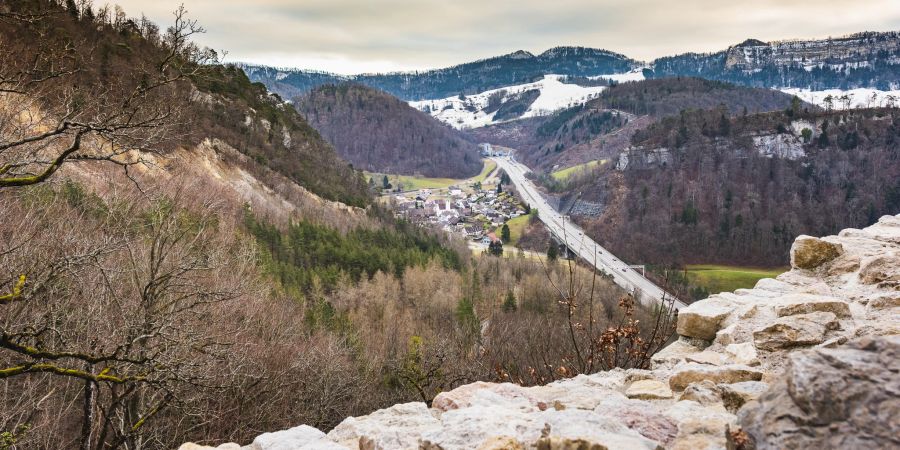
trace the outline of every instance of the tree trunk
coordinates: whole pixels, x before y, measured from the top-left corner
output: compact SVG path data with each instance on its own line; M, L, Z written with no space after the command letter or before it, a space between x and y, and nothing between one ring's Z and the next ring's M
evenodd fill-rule
M82 425L80 450L91 450L92 435L94 427L96 394L96 386L94 382L90 381L85 381L83 403L83 418Z

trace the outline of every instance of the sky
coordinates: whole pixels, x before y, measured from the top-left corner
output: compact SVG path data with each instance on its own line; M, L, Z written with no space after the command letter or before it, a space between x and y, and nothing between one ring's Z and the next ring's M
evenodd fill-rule
M438 68L521 50L539 53L554 46L573 45L608 49L645 62L672 53L717 51L752 37L765 41L798 38L823 38L861 31L900 31L900 0L467 0L109 0L122 6L130 16L146 15L164 29L172 20L172 12L183 2L191 17L198 19L208 32L197 39L200 44L228 52L226 61L320 70L345 74Z

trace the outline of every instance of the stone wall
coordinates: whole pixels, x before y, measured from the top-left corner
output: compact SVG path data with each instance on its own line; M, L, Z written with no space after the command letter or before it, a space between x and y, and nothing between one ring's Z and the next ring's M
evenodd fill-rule
M654 356L650 370L617 370L572 378L537 387L477 382L437 395L430 409L423 403L398 404L365 416L348 418L327 434L307 426L262 435L247 446L224 444L218 448L261 450L318 449L666 449L900 448L900 266L900 216L884 216L877 224L861 230L850 229L826 238L798 237L791 250L791 270L774 279L762 279L755 288L714 295L681 310L676 328L680 338ZM181 450L208 448L185 443Z

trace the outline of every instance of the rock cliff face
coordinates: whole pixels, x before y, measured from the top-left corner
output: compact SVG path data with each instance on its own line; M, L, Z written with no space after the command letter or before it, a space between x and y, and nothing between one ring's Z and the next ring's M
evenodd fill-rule
M844 37L820 40L798 40L767 43L756 40L749 40L726 50L725 69L738 69L748 71L761 70L769 66L787 66L798 65L807 70L824 67L841 69L867 67L881 55L889 55L888 61L893 64L900 62L896 55L900 47L900 41L896 33L860 33Z
M437 395L430 409L423 403L399 404L362 417L350 417L328 433L305 426L262 435L246 447L225 443L221 448L261 450L288 449L633 449L806 448L898 448L900 442L900 215L886 216L868 228L843 230L838 236L797 238L791 252L792 270L774 279L761 280L755 288L714 295L681 311L678 322L679 339L655 355L650 370L618 370L576 377L537 387L477 382ZM186 443L181 450L206 448Z

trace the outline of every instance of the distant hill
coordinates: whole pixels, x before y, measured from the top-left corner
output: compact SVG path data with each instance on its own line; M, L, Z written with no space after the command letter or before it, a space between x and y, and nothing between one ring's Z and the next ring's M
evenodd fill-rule
M630 144L630 136L637 130L663 117L680 114L682 110L704 110L724 107L729 115L763 112L783 109L790 106L792 97L779 91L739 86L723 82L692 78L676 77L656 80L649 80L613 85L585 104L565 109L550 116L471 130L470 134L477 139L519 149L523 160L535 166L549 168L556 164L571 165L616 154Z
M264 83L273 91L285 98L292 98L323 84L351 81L379 89L407 101L444 98L461 94L472 94L512 85L534 82L549 74L581 76L622 73L637 67L639 63L623 55L605 50L580 47L556 47L538 55L523 51L463 64L443 69L415 72L344 76L319 72L290 69L281 70L269 67L250 65L241 66L252 80Z
M241 65L252 81L262 82L272 91L287 99L300 95L320 85L352 81L382 90L407 101L434 100L460 95L471 95L494 89L535 82L550 74L581 78L609 74L621 74L642 69L646 78L662 78L683 76L696 77L755 87L780 88L802 88L811 90L869 88L886 91L900 88L900 32L864 32L846 36L826 39L764 42L756 39L750 39L721 51L712 53L689 53L664 57L648 62L641 62L611 51L581 47L556 47L538 55L522 51L445 68L427 71L345 76L317 71L275 68L248 64Z
M821 233L871 223L882 215L900 213L900 159L898 151L900 116L897 109L866 109L849 112L809 112L790 110L729 118L718 110L694 111L678 116L670 116L634 134L631 148L606 166L606 172L576 181L569 189L580 194L582 200L605 205L601 217L582 219L592 235L604 238L603 244L627 260L659 264L680 264L700 262L774 266L786 264L792 235Z
M870 88L889 90L900 88L900 32L865 32L842 37L817 40L776 41L767 43L754 39L750 39L722 51L702 54L692 53L660 58L652 62L652 69L644 72L649 77L693 76L751 86L775 88L805 88L814 90L835 89Z
M380 172L406 174L419 174L425 176L463 178L476 175L481 169L482 165L475 143L466 139L462 134L428 116L387 93L355 83L343 83L338 85L321 86L303 96L296 99L296 108L337 150L341 156L351 162L357 168Z
M104 130L104 123L114 123L105 127L117 138L128 133L153 135L153 150L163 154L182 148L193 148L206 141L224 141L249 158L243 169L258 176L271 169L321 197L361 207L369 202L370 194L362 176L339 158L334 150L293 108L269 93L263 84L251 82L242 70L212 61L193 73L190 64L172 64L166 37L152 22L121 19L110 20L108 15L92 13L88 3L80 13L74 2L35 1L0 4L0 20L3 24L0 40L5 65L0 75L4 97L15 90L8 90L17 77L34 77L26 86L41 85L44 112ZM143 84L152 84L151 75L162 66L169 66L168 81L157 81L171 94L152 103L153 97L137 88ZM67 106L66 94L76 88L80 94ZM140 109L117 106L123 98L123 104L147 105ZM170 123L164 130L154 130L153 125L164 122ZM63 61L66 65L61 73L54 73ZM145 103L127 100L131 94ZM192 52L202 53L200 49L189 47ZM117 114L115 107L127 110Z

